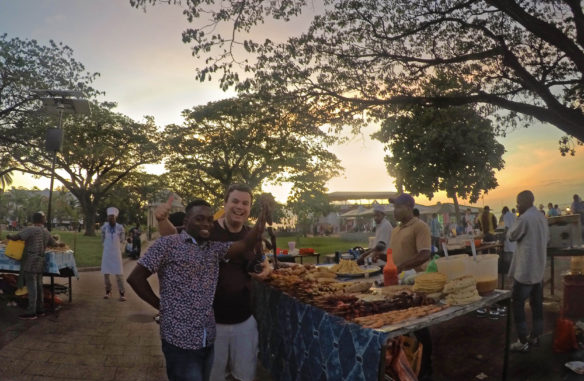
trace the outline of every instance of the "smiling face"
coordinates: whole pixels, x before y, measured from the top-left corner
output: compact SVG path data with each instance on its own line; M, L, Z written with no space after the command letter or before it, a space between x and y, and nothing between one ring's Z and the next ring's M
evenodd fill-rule
M207 206L194 206L185 217L184 224L186 232L197 240L208 240L213 224L213 214L211 208Z
M250 214L251 204L252 200L251 196L248 192L236 190L233 190L229 195L226 202L224 204L225 218L229 227L241 227L247 220Z

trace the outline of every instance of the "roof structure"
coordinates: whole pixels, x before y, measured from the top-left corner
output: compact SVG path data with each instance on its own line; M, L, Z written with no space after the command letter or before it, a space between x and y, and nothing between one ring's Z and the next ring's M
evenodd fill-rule
M415 204L415 208L419 210L421 215L427 215L435 213L440 214L455 214L454 203L436 203L438 204L427 206L425 205ZM356 217L373 216L374 212L373 208L367 208L360 206L340 215L340 217L345 218ZM474 215L481 212L481 208L462 205L458 205L462 215L468 207ZM394 204L382 204L386 214L394 211Z
M389 198L398 194L398 192L367 192L349 191L344 192L332 192L327 194L329 201L338 201L361 200L388 200Z

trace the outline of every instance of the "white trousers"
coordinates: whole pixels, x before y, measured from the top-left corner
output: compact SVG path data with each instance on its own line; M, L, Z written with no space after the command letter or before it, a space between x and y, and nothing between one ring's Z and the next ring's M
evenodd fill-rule
M212 381L224 381L229 373L238 380L243 381L253 381L256 373L257 359L258 336L257 323L254 317L250 316L247 320L241 323L231 325L221 324L216 324L216 338L214 344L214 357L210 379Z

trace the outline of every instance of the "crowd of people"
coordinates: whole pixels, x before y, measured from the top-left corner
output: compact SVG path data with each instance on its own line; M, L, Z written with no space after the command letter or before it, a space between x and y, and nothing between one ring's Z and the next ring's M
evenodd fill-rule
M251 189L244 185L234 185L226 191L224 202L224 216L214 222L210 205L199 199L187 205L186 214L171 222L170 203L162 204L155 212L162 237L149 248L128 278L128 282L140 297L159 311L162 346L169 380L225 380L229 374L237 380L254 380L257 363L257 324L252 314L250 281L253 275L261 279L268 276L272 269L266 258L262 264L262 274L254 274L250 267L263 222L260 218L253 229L246 226L253 197ZM517 194L517 209L503 208L500 219L496 218L487 206L477 217L467 210L462 220L463 231L473 231L478 227L486 239L494 235L497 228L504 228L505 236L502 262L512 281L512 308L518 340L511 345L511 350L525 352L538 343L543 329L543 277L549 233L546 216L556 216L555 207L551 206L545 216L534 204L534 194L528 190ZM421 272L430 260L432 248L445 233L435 213L427 224L416 216L414 198L406 193L389 200L395 205L393 215L398 224L393 228L381 206L373 210L376 233L372 246L357 261L362 264L367 257L382 258L389 248L392 252L394 262L400 272L413 269ZM423 348L419 380L430 380L432 373L431 357L432 342L428 328L415 333ZM151 289L147 280L154 272L158 274L160 282L159 296ZM531 306L532 326L529 331L524 307L528 298ZM112 291L106 281L106 296ZM116 242L123 242L122 237L116 237Z

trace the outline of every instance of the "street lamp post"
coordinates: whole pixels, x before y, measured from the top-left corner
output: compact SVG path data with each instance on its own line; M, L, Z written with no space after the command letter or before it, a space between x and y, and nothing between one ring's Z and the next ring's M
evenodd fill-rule
M63 135L62 122L63 113L90 114L90 109L89 102L81 97L84 95L79 91L65 90L33 90L33 93L39 96L43 104L43 111L52 114L59 114L58 128L53 128L48 130L45 148L52 153L51 179L50 184L47 215L47 230L52 231L52 198L55 172L55 168L57 152L62 150Z

